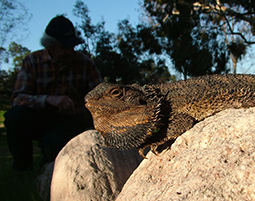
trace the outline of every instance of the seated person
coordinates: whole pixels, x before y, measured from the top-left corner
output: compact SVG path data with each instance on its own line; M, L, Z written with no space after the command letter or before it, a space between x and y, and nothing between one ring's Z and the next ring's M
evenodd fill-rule
M21 171L30 170L33 166L33 149L32 140L37 140L42 151L43 159L43 163L54 161L58 153L65 145L68 141L88 128L93 126L92 118L89 112L84 105L84 96L98 84L102 81L98 71L92 60L85 55L74 50L75 46L82 43L82 40L76 36L75 29L71 21L63 16L57 16L50 21L41 40L41 44L45 47L45 49L34 52L29 55L24 59L22 67L18 74L13 93L11 98L12 106L9 111L5 114L5 125L7 129L7 135L8 145L14 159L13 168Z

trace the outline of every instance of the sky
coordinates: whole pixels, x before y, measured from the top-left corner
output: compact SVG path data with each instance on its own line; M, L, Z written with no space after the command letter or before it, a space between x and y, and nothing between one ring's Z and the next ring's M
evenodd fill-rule
M28 30L25 37L20 40L14 41L19 44L25 47L32 51L35 51L43 48L40 44L40 40L47 25L52 18L59 14L65 14L75 25L76 23L80 24L80 20L71 13L74 7L76 0L16 0L18 1L24 4L24 5L32 15L32 17L29 22L27 26ZM103 19L106 22L105 27L107 31L115 33L117 32L117 23L124 19L129 19L130 23L134 25L134 26L138 24L141 13L139 3L143 0L82 0L84 4L88 6L90 16L93 24L97 23ZM252 56L246 57L247 58L238 63L237 70L238 68L238 73L255 73L255 64L254 51L251 52ZM1 65L1 68L5 70L12 67L11 63L9 64ZM170 73L176 73L175 71Z
M43 48L40 44L40 39L46 27L50 20L58 14L67 14L67 16L74 24L81 20L72 14L73 7L74 9L75 0L18 0L23 3L28 10L32 15L32 17L28 24L29 32L28 36L22 41L22 45L33 51ZM128 18L132 24L138 23L139 19L139 0L82 0L88 7L90 16L93 24L95 24L103 19L106 21L105 27L107 31L113 32L117 32L117 25L118 21Z
M32 51L35 51L43 48L40 44L40 40L44 32L46 27L51 19L57 15L62 14L66 14L66 17L72 21L74 25L80 22L80 19L74 16L72 13L76 0L17 0L20 2L27 8L28 12L32 14L32 16L27 26L28 30L26 34L19 39L13 41L25 47ZM139 4L140 0L82 0L84 4L88 6L89 11L89 15L94 25L99 22L103 19L106 23L105 24L105 29L110 32L116 33L118 29L117 28L117 23L124 19L129 19L130 23L134 25L138 24L139 20L140 12L139 13L140 8ZM1 68L6 70L12 66L11 63L1 66ZM16 35L20 35L17 32Z

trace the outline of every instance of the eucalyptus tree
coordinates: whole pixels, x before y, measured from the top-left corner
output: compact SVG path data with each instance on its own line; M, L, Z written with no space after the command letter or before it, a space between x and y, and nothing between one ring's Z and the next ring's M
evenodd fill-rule
M116 82L127 84L138 83L142 84L148 81L156 83L170 81L172 78L166 66L162 64L162 59L157 59L157 54L160 54L162 49L157 39L153 34L150 27L140 24L134 26L126 19L122 20L121 19L117 25L118 29L118 33L111 33L105 29L105 21L98 22L96 25L93 24L89 15L89 10L85 3L80 0L77 0L75 4L73 12L75 16L79 17L82 23L77 25L85 42L80 48L83 52L87 53L95 62L101 74L105 81ZM151 80L147 78L151 76Z
M176 69L183 74L185 78L188 76L194 76L202 74L220 73L229 71L227 64L229 60L235 45L238 41L238 46L242 48L242 52L238 52L237 58L240 59L245 52L246 46L254 43L255 18L254 11L255 5L254 1L246 0L227 0L223 1L215 0L162 0L144 0L142 5L152 24L157 33L158 37L164 38L162 45L172 60ZM236 36L235 40L231 40L231 43L226 41L226 36ZM241 40L243 45L239 45Z
M8 42L13 41L15 40L13 39L20 39L26 35L27 27L26 27L28 22L32 16L28 11L24 5L20 2L16 0L0 0L0 66L4 59L8 59L7 55L6 54L8 47Z

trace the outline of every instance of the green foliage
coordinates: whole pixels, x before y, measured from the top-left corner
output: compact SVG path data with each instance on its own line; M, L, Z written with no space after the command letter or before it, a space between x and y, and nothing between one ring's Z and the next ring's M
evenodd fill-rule
M170 81L174 78L170 74L165 64L165 63L159 55L161 52L162 48L159 43L159 39L155 37L155 32L151 27L140 24L135 27L132 26L127 19L123 20L118 23L118 31L117 35L106 31L104 27L105 22L103 21L93 25L88 14L89 11L87 7L81 0L77 0L75 4L73 12L75 16L81 18L81 23L78 27L84 38L85 44L81 46L80 50L92 57L105 81L113 82L117 82L125 84L138 83L142 84L147 83L157 83Z
M14 42L13 42L9 45L8 54L13 60L13 64L14 68L8 71L2 70L0 70L0 109L5 109L10 107L10 100L11 96L19 69L21 68L23 60L30 52L30 50L25 47Z
M31 16L23 4L16 0L0 0L0 66L3 61L5 62L9 62L10 58L13 58L13 62L14 68L8 72L4 70L0 70L0 109L5 109L10 107L10 98L13 87L16 80L17 73L22 64L22 61L25 55L27 55L30 51L26 48L13 42L10 44L9 49L5 47L6 42L8 42L12 38L18 37L17 36L14 30L19 29L19 33L18 36L21 37L26 31L25 27L28 21L30 20Z
M15 69L20 69L22 65L23 59L31 52L28 48L24 47L21 45L14 42L12 42L9 46L8 52L9 54L13 59L13 64Z
M210 0L206 1L188 0L165 1L157 0L144 0L143 6L151 22L156 30L157 36L162 39L162 46L170 57L177 71L183 73L185 78L188 76L195 76L204 74L221 73L227 73L229 70L226 65L230 58L230 54L235 57L241 58L245 51L247 45L255 43L255 41L249 40L251 33L254 34L253 28L255 25L254 21L255 13L255 4L251 1L242 1L238 0L232 1L222 1ZM234 38L235 35L235 39L228 42L228 37Z
M4 121L4 113L7 111L1 110L0 111L0 128L4 127L4 123L3 125ZM0 134L1 134L1 133L0 132Z
M0 0L0 63L5 60L9 57L5 55L6 51L7 48L5 46L7 42L11 39L17 38L21 39L21 38L26 32L26 26L31 17L31 13L30 15L27 10L23 4L16 0ZM14 33L18 28L18 34Z

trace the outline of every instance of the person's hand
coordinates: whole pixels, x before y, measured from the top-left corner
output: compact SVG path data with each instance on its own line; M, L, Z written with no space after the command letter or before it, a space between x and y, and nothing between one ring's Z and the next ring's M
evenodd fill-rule
M50 105L54 106L58 108L58 112L67 113L73 113L71 112L75 111L75 106L73 100L71 99L67 96L48 96L46 99L46 103L48 103Z

